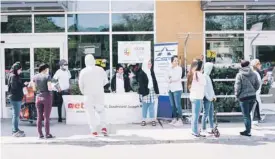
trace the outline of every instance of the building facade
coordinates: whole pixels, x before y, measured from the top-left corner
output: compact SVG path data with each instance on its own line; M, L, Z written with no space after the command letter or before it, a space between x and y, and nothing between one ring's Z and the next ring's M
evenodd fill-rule
M0 87L1 107L0 118L6 118L10 116L10 107L6 98L7 86L6 75L14 62L21 61L23 68L23 79L29 81L36 72L40 63L45 62L50 64L52 75L58 68L57 62L61 59L69 60L69 68L72 74L72 79L77 79L79 71L84 67L84 55L88 52L94 53L98 64L111 70L118 64L118 41L151 41L153 54L153 44L164 42L179 42L178 53L183 65L185 58L188 64L194 58L204 55L205 61L212 61L218 66L231 66L243 59L261 58L264 68L268 69L275 65L275 0L258 1L250 0L221 2L216 0L210 1L156 1L152 0L140 1L117 1L113 0L95 1L56 1L52 0L38 1L16 1L10 0L1 2L1 27L0 62L1 82ZM226 69L223 73L217 74L216 78L225 79L233 79L235 75L235 70ZM231 95L233 89L229 88L224 90L224 81L219 91L224 95ZM227 80L225 84L229 87L234 81ZM110 71L110 77L114 74Z

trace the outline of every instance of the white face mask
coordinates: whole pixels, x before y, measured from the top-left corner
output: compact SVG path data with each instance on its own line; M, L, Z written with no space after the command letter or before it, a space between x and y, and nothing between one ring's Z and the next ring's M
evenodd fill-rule
M61 68L63 70L68 70L68 66L62 65Z

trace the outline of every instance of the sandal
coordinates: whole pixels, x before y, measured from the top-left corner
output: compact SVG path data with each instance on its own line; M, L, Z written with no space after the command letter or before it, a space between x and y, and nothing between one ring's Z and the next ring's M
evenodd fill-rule
M56 137L51 134L47 135L46 134L46 139L49 139L54 138Z
M146 122L144 121L142 121L141 126L146 126Z
M154 121L152 121L152 126L156 126L156 122Z

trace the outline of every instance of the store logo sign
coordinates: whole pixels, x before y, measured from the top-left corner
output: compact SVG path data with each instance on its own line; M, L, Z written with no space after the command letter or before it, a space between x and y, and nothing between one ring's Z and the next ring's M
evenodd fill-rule
M84 109L84 103L82 102L80 103L68 103L68 109Z
M124 54L127 56L131 55L130 54L130 50L131 49L127 48L124 50Z
M161 51L157 51L157 58L156 56L155 61L167 61L171 60L172 54L173 56L172 52L175 51L174 49L170 50L166 47L164 47Z

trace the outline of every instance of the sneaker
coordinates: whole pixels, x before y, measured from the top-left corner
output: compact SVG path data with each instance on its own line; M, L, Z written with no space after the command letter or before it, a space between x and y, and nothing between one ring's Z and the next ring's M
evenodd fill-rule
M19 131L12 133L12 136L15 137L25 137L25 133L23 133Z
M206 136L210 134L206 131L206 130L202 130L200 134L202 136Z
M58 121L60 123L62 123L62 118L59 118Z
M51 139L56 137L51 134L47 134L49 135L46 135L45 139L46 138L47 139Z
M101 132L104 136L108 136L107 129L106 128L102 128L101 131Z
M173 125L177 127L178 126L183 126L183 124L181 120L177 120L179 121L176 121Z
M93 132L92 135L94 137L98 137L98 133L97 132Z
M246 133L248 132L244 131L239 133L241 134L239 135L246 136L250 137L251 135L251 133Z
M252 121L252 125L255 126L259 126L259 122L257 121Z
M177 121L178 120L174 119L168 124L174 125Z

